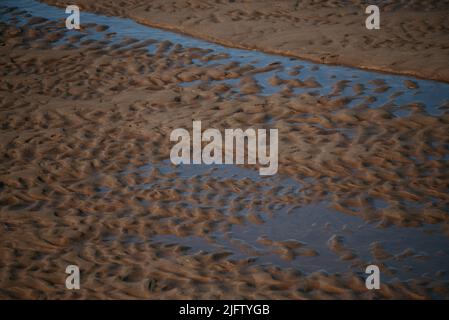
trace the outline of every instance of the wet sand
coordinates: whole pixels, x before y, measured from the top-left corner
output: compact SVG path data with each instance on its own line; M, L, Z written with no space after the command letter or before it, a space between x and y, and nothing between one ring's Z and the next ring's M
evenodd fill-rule
M449 82L449 23L448 19L449 5L447 1L372 1L368 4L378 4L381 14L381 30L366 30L365 21L368 16L365 12L367 4L361 0L341 1L307 1L239 0L235 1L195 0L157 1L135 0L116 2L104 0L93 1L80 0L76 2L82 10L117 16L129 17L144 24L176 31L229 46L261 50L266 52L293 56L321 63L338 64L373 70L390 72ZM66 0L44 0L44 2L63 7L73 3Z
M221 52L159 39L133 39L113 34L113 25L84 24L80 33L66 31L64 21L45 20L20 9L2 9L2 15L12 17L1 23L0 130L1 134L0 191L0 297L4 299L130 299L134 298L217 299L392 299L426 299L449 298L448 157L449 133L448 90L425 95L435 83L376 74L331 81L319 76L322 66L297 61L298 67L287 69L283 63L242 63L225 49ZM201 120L204 128L279 128L279 173L275 177L261 178L254 167L210 166L176 167L168 163L170 150L169 135L174 128L191 128L192 120ZM82 291L66 291L64 269L69 264L80 265ZM366 265L378 264L382 273L381 290L369 291L364 284ZM414 97L427 98L428 106L414 101Z

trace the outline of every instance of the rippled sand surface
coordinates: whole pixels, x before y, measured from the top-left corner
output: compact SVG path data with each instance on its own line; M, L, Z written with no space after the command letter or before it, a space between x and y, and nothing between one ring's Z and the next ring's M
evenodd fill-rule
M372 0L368 2L363 0L232 0L124 0L117 2L106 0L78 0L77 3L83 12L87 11L130 18L147 25L172 30L229 46L261 50L267 52L297 57L320 63L343 65L410 75L449 82L449 22L447 18L449 13L449 0ZM369 15L364 12L369 5L378 5L380 13L380 30L366 30L365 21ZM41 0L43 2L62 7L72 4L71 0Z
M449 298L448 156L449 140L449 84L314 64L299 60L226 48L110 17L86 15L81 31L66 31L63 11L23 0L1 3L0 158L0 297L4 299L141 298L221 298L330 299ZM279 174L262 178L254 166L174 166L169 163L170 133L174 128L191 128L192 120L201 120L204 128L279 128ZM71 291L65 289L65 267L73 263L81 268L81 290ZM365 288L365 267L374 263L381 268L381 290L370 291Z

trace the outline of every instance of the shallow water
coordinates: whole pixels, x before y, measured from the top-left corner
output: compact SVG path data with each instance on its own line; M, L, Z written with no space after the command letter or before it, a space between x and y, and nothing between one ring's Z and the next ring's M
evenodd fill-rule
M386 74L367 71L347 67L316 64L298 59L267 54L258 51L229 48L183 35L142 25L128 19L109 17L97 14L81 12L81 25L92 23L109 26L108 30L101 32L88 32L83 40L92 39L98 40L105 39L106 34L115 33L110 40L118 42L127 38L142 40L153 39L157 41L168 41L181 45L186 48L198 48L210 50L210 55L227 53L228 57L217 60L205 61L197 58L193 61L200 66L211 65L222 65L231 62L237 62L241 65L250 65L256 68L278 63L280 67L275 70L255 74L254 77L262 88L260 95L267 95L273 94L282 90L283 86L273 86L268 83L268 79L275 75L283 79L297 79L303 81L311 78L316 80L321 86L317 88L294 88L292 93L297 94L311 92L323 95L330 95L338 81L344 80L348 81L345 88L338 96L346 96L354 99L348 106L351 107L364 102L365 97L373 96L377 99L368 106L374 108L387 104L391 104L402 107L393 113L397 116L408 116L407 105L413 103L422 103L429 114L438 115L448 111L443 108L445 104L449 102L449 84L435 81L417 79L412 77ZM31 0L6 0L1 3L1 7L17 7L25 10L33 16L38 16L53 20L64 20L68 16L63 9L50 6ZM364 90L362 95L355 95L351 87L356 84L362 85ZM413 81L419 86L415 89L408 89L404 81L406 80ZM229 80L213 81L217 83L223 82L234 85L238 82L238 78ZM12 18L11 14L3 12L1 16L1 21L7 21ZM153 44L147 47L150 53L154 53L157 47ZM299 75L289 75L290 71L299 70ZM372 82L380 79L384 82L380 85ZM195 83L179 83L184 86L194 85ZM79 31L73 30L68 33L75 35ZM375 91L382 87L382 92Z
M380 245L388 254L380 260L388 267L388 272L383 275L384 279L396 278L405 280L421 276L436 277L443 280L449 279L449 274L443 272L449 265L448 238L441 231L441 225L426 225L408 228L393 226L382 228L375 222L366 222L361 217L348 215L332 209L327 201L299 206L277 204L270 210L261 210L257 212L260 222L233 225L227 232L213 231L205 238L196 235L180 236L172 234L162 234L143 239L136 236L137 243L159 243L167 245L177 244L189 247L188 252L194 254L200 252L229 252L229 258L234 259L254 258L257 264L273 264L283 268L294 268L306 273L310 273L321 270L331 273L350 271L362 273L366 265L380 263L373 253L373 246ZM200 165L174 166L167 161L157 166L150 164L137 168L124 170L120 175L135 174L142 176L148 176L152 170L157 169L159 174L154 183L131 186L134 190L155 188L160 191L162 185L170 185L173 181L188 186L192 184L192 179L202 183L213 181L225 181L236 182L243 179L249 179L254 183L259 183L265 192L277 191L279 195L288 194L298 195L305 190L304 185L290 178L281 175L262 177L258 175L257 171L234 165ZM229 214L247 217L250 212L246 207L236 212L230 205L220 208ZM300 242L302 245L299 251L287 252L281 243L286 241ZM341 239L343 248L340 253L330 249L329 242L333 237ZM190 193L187 186L184 195L184 200L192 210L203 204L188 200ZM373 202L374 208L383 209L389 205L383 201L376 198ZM257 198L256 194L244 194L245 199L249 202ZM350 259L343 258L349 251L354 257ZM203 196L208 196L205 190Z

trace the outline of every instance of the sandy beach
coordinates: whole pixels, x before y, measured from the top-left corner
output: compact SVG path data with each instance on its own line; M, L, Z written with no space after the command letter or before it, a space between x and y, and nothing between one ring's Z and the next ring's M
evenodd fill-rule
M358 0L343 8L333 1L304 1L297 7L294 1L217 1L126 1L126 5L80 0L82 10L130 18L143 24L173 30L234 47L262 49L258 52L240 52L144 28L130 37L115 19L108 24L85 21L96 17L82 18L82 30L66 30L64 20L40 9L1 4L0 160L0 299L449 299L449 169L448 165L449 125L449 62L448 2L429 1L425 11L413 0L403 7L388 3L378 37L365 30L357 13L363 7ZM201 120L204 128L277 128L279 132L279 172L273 177L260 177L255 166L208 166L176 167L170 163L170 133L176 128L192 129L192 120ZM376 263L383 273L381 290L366 290L364 267ZM66 290L64 269L74 263L82 270L81 290ZM307 60L418 76L403 77L311 63ZM309 60L269 55L261 52L285 54ZM47 1L50 5L65 6L65 1ZM131 20L123 25L135 26Z

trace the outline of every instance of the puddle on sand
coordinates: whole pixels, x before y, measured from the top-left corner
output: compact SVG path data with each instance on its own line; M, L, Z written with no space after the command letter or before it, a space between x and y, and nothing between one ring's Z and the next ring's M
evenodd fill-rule
M382 228L375 223L368 223L360 217L348 215L332 209L327 201L298 206L297 205L277 203L268 209L250 209L246 206L236 210L230 204L222 207L226 214L242 216L247 220L241 224L235 224L227 231L213 230L205 237L194 235L181 236L173 234L161 234L138 240L165 245L180 245L189 247L188 252L192 254L201 252L216 253L229 252L228 259L255 259L254 264L272 264L284 268L296 268L308 274L322 269L329 273L351 271L363 273L365 267L372 263L386 265L385 279L397 278L404 280L425 276L449 279L449 274L443 272L449 265L449 239L442 232L439 225L427 225L407 228L394 226ZM266 187L258 189L267 192L276 190L281 194L286 193L299 195L304 189L304 185L291 178L280 175L268 177L260 177L255 170L233 165L197 165L173 166L168 161L158 165L147 165L131 170L125 170L121 174L126 175L130 173L146 176L153 170L157 169L160 174L154 183L128 186L137 189L159 189L163 185L170 190L170 183L176 181L177 186L185 185L184 198L179 201L187 203L194 209L198 206L211 206L214 202L206 203L194 202L188 197L192 179L207 183L211 181L226 181L229 185L243 179L248 179L255 184L261 184ZM379 199L374 199L373 204L376 209L385 209L389 204ZM244 194L245 198L250 202L259 197L258 192ZM256 222L247 217L255 214L257 218Z
M394 75L365 71L353 68L338 66L322 65L293 58L266 54L258 51L229 48L183 35L142 25L127 19L82 12L81 19L81 25L97 24L110 26L107 30L84 32L83 40L92 39L96 40L107 39L113 43L118 43L130 38L142 41L152 39L158 42L169 41L173 44L178 44L186 48L199 48L210 51L204 59L194 59L193 62L199 66L221 66L231 63L236 63L241 66L249 66L254 69L268 67L267 71L257 72L252 75L261 89L260 95L270 95L281 91L286 88L286 84L272 85L270 81L271 77L277 77L283 80L297 80L305 85L293 88L293 94L310 93L334 97L347 97L353 99L347 107L352 107L362 102L365 97L375 96L374 101L369 100L369 107L374 108L389 104L401 106L413 103L422 103L429 114L440 115L446 111L444 106L449 102L449 84L435 81L415 79L411 77ZM17 24L23 22L26 15L42 17L51 20L59 20L64 21L67 16L64 9L51 6L31 0L5 0L0 4L1 12L1 21L9 23L15 19ZM238 85L240 79L211 80L214 84L225 83L232 86L234 91L239 92ZM7 7L16 7L24 11L22 16L7 12ZM392 113L399 117L409 115L406 106ZM150 54L154 54L157 49L157 44L150 44L146 46ZM198 84L197 79L190 82L179 82L183 86L193 86ZM359 94L355 93L354 85L361 88ZM81 32L71 30L68 35L75 35ZM206 59L216 55L216 59Z

